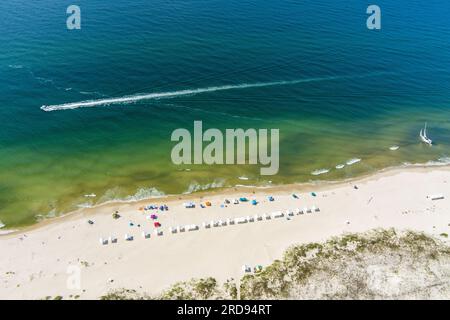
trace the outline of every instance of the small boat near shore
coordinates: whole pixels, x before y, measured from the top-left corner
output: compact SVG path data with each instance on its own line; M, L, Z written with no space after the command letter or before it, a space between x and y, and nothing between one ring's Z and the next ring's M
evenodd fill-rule
M426 122L424 128L420 130L419 134L421 141L429 145L430 147L432 144L432 140L429 138L428 138L426 130L427 128L427 124Z

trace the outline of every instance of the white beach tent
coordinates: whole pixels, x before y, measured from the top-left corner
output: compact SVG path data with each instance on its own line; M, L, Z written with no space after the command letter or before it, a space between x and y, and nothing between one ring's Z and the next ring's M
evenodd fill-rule
M131 235L125 234L124 237L125 240L128 241L132 241L133 240L133 236Z
M169 232L173 234L177 233L178 229L178 227L169 227Z
M294 216L294 212L291 210L289 209L285 211L286 215L289 216Z
M240 218L235 218L235 222L236 224L240 224L247 223L248 221L246 217L238 217Z
M117 243L117 238L116 237L111 235L110 237L109 235L109 242L112 243Z
M278 212L273 212L272 215L273 218L279 218L284 217L284 213L280 211L276 211Z
M191 202L186 202L182 204L184 205L183 206L186 208L195 208L195 203Z
M439 200L444 199L444 196L441 194L433 194L435 195L430 195L426 197L430 199L433 200Z
M149 233L145 231L142 232L142 236L145 240L146 239L150 238L150 233Z
M108 244L108 240L103 238L100 238L99 241L101 245L107 245Z
M199 229L199 227L197 225L193 224L186 226L186 229L189 231L195 231Z
M252 272L251 271L251 267L247 265L243 265L242 267L242 271L246 273Z

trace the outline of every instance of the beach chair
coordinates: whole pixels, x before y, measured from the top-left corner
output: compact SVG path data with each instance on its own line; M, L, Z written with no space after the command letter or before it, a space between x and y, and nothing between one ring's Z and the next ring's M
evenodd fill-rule
M150 233L148 233L144 231L142 233L142 237L145 239L149 239L150 237Z
M246 217L238 217L240 218L235 218L235 223L238 224L243 224L248 222Z
M441 194L437 194L433 195L430 195L426 197L434 201L435 200L440 200L444 199L444 196Z
M154 235L157 236L162 236L163 235L163 231L158 229L155 229L154 231Z
M289 209L285 211L286 215L289 216L294 216L294 212L291 210Z
M131 235L125 234L124 237L125 240L128 241L133 241L134 237Z
M110 236L109 239L108 239L110 243L117 243L117 238L113 236Z
M273 212L272 215L273 218L279 218L284 217L284 213L280 211L276 211L278 212Z
M251 267L247 265L243 265L242 267L242 271L245 273L250 273L252 269L251 268Z
M108 240L103 238L100 238L99 241L101 245L107 245L108 244Z
M195 204L192 202L186 202L188 203L183 203L184 207L187 208L195 208Z
M188 226L187 225L187 230L190 231L195 231L199 229L199 227L197 225L193 224Z

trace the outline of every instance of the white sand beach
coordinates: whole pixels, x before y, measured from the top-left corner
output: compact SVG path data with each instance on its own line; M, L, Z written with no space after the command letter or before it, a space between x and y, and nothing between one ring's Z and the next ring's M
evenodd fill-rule
M388 170L351 181L281 186L272 188L239 188L208 193L177 196L131 203L113 203L82 210L66 216L49 220L27 229L0 236L0 299L42 299L48 296L62 296L66 298L79 295L81 299L95 299L115 288L127 288L150 294L157 294L175 282L192 278L211 276L221 281L232 277L236 279L243 275L242 266L268 265L279 257L290 245L324 240L346 232L360 232L379 227L418 230L449 241L440 234L450 232L450 167L410 167ZM268 214L273 212L309 208L316 206L320 211L264 220L204 229L202 222L232 219L240 217ZM81 270L81 289L74 289L67 286L68 266L79 266ZM195 223L200 229L173 234L169 232L169 227L181 226ZM153 213L157 215L164 235L155 236L153 222L145 218ZM138 208L152 204L167 205L170 210L161 212L154 210L143 211ZM110 235L117 237L117 243L100 244L99 238L107 239ZM197 206L192 209L184 208L183 202L193 201ZM232 199L246 197L251 201L233 204ZM445 199L433 200L426 196L442 194ZM150 239L144 239L141 234L144 230L151 233ZM134 236L133 241L124 241L124 234ZM111 214L117 210L121 217L114 220ZM211 206L199 207L207 201L211 202ZM232 202L223 207L224 199L228 199ZM250 204L253 199L258 201L257 205ZM270 195L274 197L274 201L267 200Z

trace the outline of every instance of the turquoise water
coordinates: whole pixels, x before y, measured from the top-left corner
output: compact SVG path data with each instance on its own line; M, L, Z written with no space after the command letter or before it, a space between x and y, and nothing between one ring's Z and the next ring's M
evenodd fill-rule
M116 199L135 199L163 193L181 193L221 186L275 184L323 179L330 180L349 177L405 162L420 163L445 159L449 155L450 49L450 5L441 1L376 1L382 11L382 30L370 32L366 27L366 3L362 1L264 1L260 0L122 1L79 0L83 28L72 31L66 29L66 9L72 2L50 0L34 1L14 0L0 3L0 220L9 227L33 223L38 219L70 211L79 207ZM280 128L280 171L275 177L259 176L259 166L174 166L170 159L172 130L182 127L192 129L194 120L202 120L205 128ZM41 110L41 106L155 93L169 93L230 85L230 89L126 103L48 112ZM417 133L426 121L436 145L431 148L420 144ZM361 162L337 171L334 166L353 158L361 158ZM310 173L319 169L331 169L328 173L315 176ZM394 144L401 148L394 152L388 149ZM83 195L94 193L98 196L90 199ZM239 176L247 176L250 180L238 180ZM245 88L245 84L264 84Z

